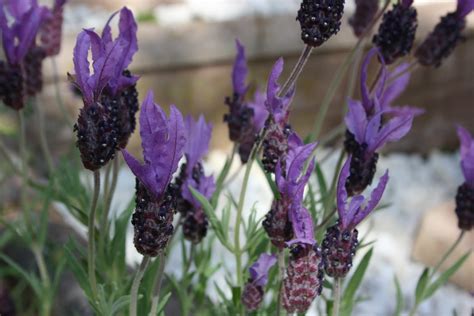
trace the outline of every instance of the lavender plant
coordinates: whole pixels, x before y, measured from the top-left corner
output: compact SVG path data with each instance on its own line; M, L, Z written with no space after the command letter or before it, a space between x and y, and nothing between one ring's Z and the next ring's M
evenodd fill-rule
M415 120L423 111L414 107L393 105L409 84L410 76L418 65L439 67L461 41L467 15L474 9L474 0L459 0L456 11L447 14L411 56L417 27L417 13L412 0L399 0L389 9L390 0L383 6L372 0L355 0L356 11L349 21L358 42L337 71L319 108L313 130L304 140L291 125L291 111L299 77L313 51L340 31L345 0L303 0L296 16L301 28L301 39L305 45L298 61L284 82L284 59L277 59L269 73L265 92L250 85L244 44L236 39L236 55L231 74L232 93L225 100L228 110L224 117L234 147L220 173L212 176L204 167L214 127L201 114L197 120L171 105L168 114L156 103L153 91L148 91L140 107L137 89L140 79L130 71L132 60L138 50L137 25L132 11L125 7L113 14L100 33L86 28L78 34L73 54L74 74L67 75L80 93L83 106L72 129L77 137L75 150L61 161L53 161L43 131L39 132L45 157L50 168L46 178L39 178L28 155L24 111L30 101L42 91L42 61L59 53L64 0L56 0L51 11L34 0L0 2L0 30L6 59L0 61L0 96L3 103L19 114L21 168L17 167L1 143L2 152L14 171L22 175L21 220L11 224L1 217L1 222L11 234L21 238L35 258L38 274L27 271L8 256L0 253L0 259L25 280L36 296L31 308L22 307L20 313L27 315L60 314L52 308L62 293L56 293L63 269L71 270L89 303L88 312L100 315L163 315L169 301L179 301L180 314L259 315L305 314L315 305L334 316L349 315L360 299L356 294L367 270L373 250L367 251L355 267L355 259L369 243L358 233L358 226L378 209L389 180L388 170L372 185L381 151L385 144L398 141L408 134ZM405 308L415 315L421 303L429 298L462 266L469 254L464 255L444 271L439 270L474 224L474 140L467 129L458 126L462 170L465 180L459 187L455 199L460 235L434 268L425 268L418 281L412 306L406 306L398 294L396 316ZM46 245L49 210L53 201L61 203L74 218L87 227L87 246L71 239L66 245ZM323 159L319 154L329 135L321 134L329 106L340 106L343 122L332 134L343 143L332 181L327 181L321 170ZM253 168L258 163L273 193L273 201L265 216L257 218L257 204L248 209L246 199ZM135 177L135 197L117 217L109 216L121 157ZM225 188L235 154L239 155L244 171L238 197ZM130 222L133 227L133 243L142 260L138 269L127 265L125 237ZM143 160L137 159L126 147L136 127L138 107ZM344 105L337 105L332 102L350 65L352 69ZM166 258L179 252L183 266L168 267L180 273L165 274ZM83 181L83 168L93 172L92 191ZM215 249L224 251L229 260L215 264ZM378 71L369 81L369 65L376 56ZM212 276L221 272L227 285L213 283ZM46 254L53 249L59 259L48 265ZM113 38L111 24L118 15L118 35ZM354 86L359 86L360 100L353 96ZM381 23L370 45L375 25L381 19ZM41 212L32 211L40 205Z

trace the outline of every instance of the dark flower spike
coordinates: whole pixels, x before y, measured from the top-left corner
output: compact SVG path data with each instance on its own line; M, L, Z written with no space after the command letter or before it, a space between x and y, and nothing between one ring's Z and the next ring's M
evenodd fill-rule
M63 7L67 0L55 0L53 8L50 11L50 15L46 18L39 31L41 46L44 50L47 56L54 56L59 54L61 46L62 29L63 19Z
M356 251L358 243L358 233L356 226L368 216L375 208L379 202L382 196L388 181L388 170L381 178L377 186L371 193L370 200L361 195L356 195L348 202L348 192L346 188L351 172L351 160L353 159L350 155L343 167L339 176L336 195L337 199L337 209L339 216L338 222L327 230L322 245L323 249L325 270L328 275L332 277L345 277L352 266L352 261Z
M169 120L161 108L153 100L153 92L149 91L142 105L140 117L140 134L142 141L144 164L142 164L125 150L122 150L123 155L126 162L134 174L154 198L159 200L163 195L172 178L172 177L178 166L179 161L183 155L186 139L183 118L180 112L175 106L171 105Z
M461 167L465 180L463 184L458 187L456 198L456 207L455 211L458 218L458 228L465 230L471 230L474 226L474 139L467 130L460 126L458 126L457 131L461 144L460 148L461 160Z
M411 6L414 0L399 0L399 2L393 6L392 10L385 13L377 34L373 37L373 42L380 50L387 64L392 64L395 60L408 54L412 47L414 40L417 27L417 12L415 8Z
M248 311L253 311L257 310L260 306L263 300L264 292L264 288L268 281L268 274L270 269L274 266L277 261L276 255L270 255L266 253L262 253L256 262L251 265L249 269L250 277L244 288L242 295L242 302Z
M376 14L379 8L379 0L355 0L356 7L355 12L351 18L349 19L349 23L352 27L355 35L359 37L363 34L370 25L375 17Z
M295 216L300 217L299 212L302 207L304 188L314 167L314 160L311 161L304 172L304 167L316 148L317 144L313 143L314 144L302 145L291 149L286 157L281 157L276 167L275 176L276 182L280 195L280 199L273 201L271 209L267 214L262 224L273 244L281 250L286 246L286 242L290 241L294 235L290 216ZM289 215L292 212L298 212L298 214ZM297 143L294 139L292 142Z
M353 196L348 205L348 194L345 185L346 182L349 177L350 173L351 156L349 156L342 169L338 180L337 189L337 208L339 216L339 224L342 230L352 230L370 214L375 208L381 199L389 178L388 173L388 169L381 178L376 188L372 191L370 199L367 199L360 195Z
M466 23L466 17L474 8L474 0L458 0L456 11L449 13L441 18L440 22L436 25L434 29L416 50L415 56L420 64L424 66L430 66L439 67L444 59L450 55L458 44L464 40L464 38L461 33L465 29Z

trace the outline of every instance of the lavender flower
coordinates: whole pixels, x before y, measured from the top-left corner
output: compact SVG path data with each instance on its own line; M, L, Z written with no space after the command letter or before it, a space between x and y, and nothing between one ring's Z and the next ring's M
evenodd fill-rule
M361 195L354 195L349 202L346 186L350 173L352 156L349 156L344 165L339 176L337 187L337 209L339 217L339 221L333 226L328 229L322 244L323 246L326 273L330 276L335 277L344 277L348 272L352 266L352 262L358 242L357 237L358 233L356 226L366 218L375 208L381 199L389 178L387 170L381 178L377 186L371 193L370 200Z
M136 208L132 218L132 223L134 227L134 243L137 250L144 255L155 256L164 250L173 232L172 220L176 205L176 188L171 183L172 177L177 169L179 161L183 155L186 142L185 129L182 115L175 106L171 106L169 119L159 106L153 102L153 92L149 91L143 103L140 115L140 134L142 141L144 164L142 164L125 150L122 150L123 156L128 166L137 178L136 202Z
M135 86L138 77L131 75L127 68L138 48L136 34L137 26L131 11L124 7L120 12L119 28L120 34L113 41L109 24L116 13L109 20L100 36L92 30L84 30L78 35L76 45L74 49L74 59L75 75L70 77L82 94L84 106L81 110L75 129L78 138L77 145L81 153L81 159L86 169L97 170L114 157L116 149L125 147L130 136L135 128L135 115L138 109L138 96ZM93 73L90 73L88 55L90 50L92 51Z
M255 262L250 266L249 271L250 277L247 282L244 288L242 296L242 303L248 311L254 311L258 309L260 305L263 300L264 292L264 288L268 281L268 274L270 269L274 266L277 261L276 255L270 255L266 253L262 253L256 262Z
M280 194L280 198L273 201L271 209L267 214L262 224L269 237L274 245L281 250L286 246L286 242L290 241L294 235L290 215L294 210L299 211L302 206L304 188L314 167L314 160L309 164L305 173L301 175L305 163L312 154L317 145L316 143L303 145L300 139L295 134L291 136L291 141L298 145L291 149L285 158L282 157L277 164L275 172L276 183Z
M335 0L331 1L321 0L303 0L302 2L296 19L299 21L301 29L301 38L305 44L315 47L320 46L339 31L344 10L344 0Z
M285 157L289 149L288 137L294 133L288 123L289 115L289 109L295 90L295 85L284 96L279 97L280 86L278 80L283 70L283 59L279 58L273 67L268 80L265 105L270 116L265 123L266 131L266 135L263 144L263 155L262 162L264 167L267 172L274 172L278 160L283 157L282 161L285 162Z
M286 243L290 250L291 255L284 280L281 293L281 301L284 308L290 313L305 313L308 309L316 296L320 295L322 290L323 276L323 262L322 253L314 238L314 229L312 219L307 209L300 205L299 208L292 208L289 215L293 227L294 239Z
M374 36L373 41L374 45L379 48L384 59L387 64L392 64L395 60L408 54L412 47L414 40L417 27L417 10L412 6L413 0L398 0L391 10L385 13L377 34Z
M229 113L224 115L224 121L229 125L229 138L239 145L239 153L242 163L246 163L248 159L257 135L263 127L268 114L264 106L264 101L263 94L258 91L255 94L254 100L249 102L244 102L249 86L245 83L248 72L245 53L245 47L241 44L239 40L236 40L237 53L234 64L232 74L233 96L226 98L225 102L229 107Z
M35 41L38 29L48 14L48 10L44 7L40 7L37 2L33 0L21 1L2 1L0 4L0 26L3 48L5 53L6 61L0 61L0 97L6 105L16 110L24 108L26 95L33 96L42 89L42 78L41 67L42 61L45 56L44 52L41 48L37 46ZM13 22L9 26L9 21L7 13Z
M45 20L42 24L39 32L41 45L45 52L46 56L54 56L59 54L61 46L62 29L63 19L63 7L67 0L55 0L54 5L50 12L50 14Z
M410 77L409 73L399 76L407 66L403 64L396 68L393 73L387 74L383 57L379 56L382 66L380 78L377 82L373 92L369 91L367 84L367 69L371 58L377 54L378 49L371 49L364 61L361 72L361 90L362 100L348 100L349 109L344 120L348 129L346 133L345 147L347 152L352 155L351 174L346 185L350 195L361 193L371 183L376 170L378 155L377 151L387 143L399 140L407 134L411 128L414 117L422 113L422 110L408 106L396 107L392 105L393 100L401 94L408 84ZM393 83L387 84L390 80ZM393 76L397 78L392 80Z
M474 0L458 0L457 8L456 11L449 13L443 17L433 30L416 50L415 55L419 63L424 66L430 66L439 67L441 64L443 59L447 58L453 51L459 42L460 43L463 39L461 32L465 29L466 23L466 17L474 8Z
M379 0L355 0L356 8L353 16L349 19L349 23L352 27L355 35L358 37L362 36L367 29L371 24L379 8Z
M186 158L186 163L182 164L180 173L174 183L179 187L180 193L178 197L177 210L182 214L183 230L184 237L194 243L199 243L205 236L207 232L208 221L200 203L193 196L189 188L191 187L198 191L204 196L209 199L215 190L215 183L212 176L206 177L203 170L202 163L203 156L207 153L212 131L212 125L206 123L202 114L196 122L191 116L187 116L184 123L187 135L186 140L186 144L184 150L184 154Z
M458 126L457 131L461 144L460 150L461 156L461 167L465 180L465 182L460 186L458 188L456 196L456 208L455 210L458 217L458 225L461 230L471 230L474 226L474 140L471 134L467 130L460 126Z

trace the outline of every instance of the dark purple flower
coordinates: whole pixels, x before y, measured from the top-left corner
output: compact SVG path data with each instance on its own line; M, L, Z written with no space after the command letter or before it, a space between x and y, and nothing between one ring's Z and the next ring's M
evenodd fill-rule
M261 92L257 91L252 101L245 101L246 94L248 90L248 86L246 83L246 77L248 72L244 46L236 39L237 53L232 72L232 79L233 93L232 97L227 97L225 102L229 107L229 113L224 115L224 121L229 125L229 138L240 146L238 149L242 163L246 163L248 159L257 135L260 131L268 115L264 105L264 96Z
M465 180L463 184L459 186L456 196L456 207L455 211L457 215L459 228L465 230L471 230L474 226L474 139L468 131L459 125L457 131L461 144L460 148L461 160L461 167Z
M264 288L268 281L268 274L270 269L274 266L277 261L276 255L270 255L266 253L262 253L256 262L250 266L249 271L250 277L244 288L242 295L242 302L248 311L254 311L258 309L260 305L263 300L264 292Z
M456 11L449 13L441 18L440 22L436 25L434 29L416 50L415 55L419 63L424 66L430 66L439 67L441 64L443 59L447 58L454 50L458 43L462 42L464 38L460 33L465 29L466 23L466 17L474 8L474 0L458 0L457 8Z
M372 92L367 85L367 73L369 61L379 52L375 47L367 55L361 68L361 92L362 100L348 100L349 109L345 118L345 122L348 129L346 133L345 147L347 152L352 155L351 175L347 184L347 188L350 195L361 193L371 183L376 170L376 165L378 158L378 151L385 143L399 140L408 133L411 128L414 117L424 112L414 107L405 106L401 107L393 106L393 102L404 90L408 84L410 77L409 73L403 73L408 65L402 64L392 72L388 73L385 66L383 57L379 55L381 63L381 72Z
M202 114L196 122L191 116L187 116L185 120L185 126L187 137L184 153L187 161L181 167L181 171L175 182L180 191L178 198L178 211L182 214L183 228L183 233L185 238L195 243L199 243L205 236L207 232L208 221L200 203L193 196L189 188L191 187L199 192L204 196L209 199L215 191L215 183L212 176L205 176L202 165L203 156L207 153L212 131L212 125L206 123Z
M53 8L50 11L51 14L46 18L39 31L41 46L44 50L47 56L54 56L59 54L61 47L62 28L63 20L63 7L67 0L55 0Z
M41 48L36 46L36 37L38 30L42 23L49 13L46 8L38 5L37 1L30 0L24 1L4 1L0 3L0 27L2 40L2 44L6 59L6 61L0 61L0 97L5 104L17 110L24 107L26 95L33 96L42 89L42 81L41 64L45 56L44 52Z
M276 183L280 194L280 198L273 201L271 210L267 214L262 224L273 244L281 250L286 246L286 242L290 241L295 236L291 218L300 218L303 207L303 200L304 190L311 173L314 168L314 161L310 162L304 174L302 174L305 164L312 154L317 145L316 143L305 145L300 145L291 149L285 157L280 159L276 167L275 176ZM296 238L303 238L302 236L298 233Z
M341 21L344 11L344 4L345 0L335 0L331 1L321 0L303 0L302 2L296 19L299 21L301 29L301 38L306 45L317 47L321 45L325 42L332 36L338 33L340 29Z
M282 58L279 58L273 67L268 80L265 105L269 114L269 117L266 122L266 135L263 144L263 155L262 162L264 167L267 172L274 172L277 161L281 158L285 156L289 149L288 144L288 138L294 133L288 123L289 115L289 109L295 90L295 86L289 89L285 95L280 97L279 94L281 88L278 82L282 72L284 63Z
M136 36L137 26L131 11L124 7L120 12L119 27L119 35L113 40L109 23L117 13L112 15L100 36L92 30L84 30L78 35L76 45L74 49L74 61L75 75L71 77L82 95L84 106L81 110L75 129L78 137L77 145L81 153L82 162L87 169L97 170L114 157L117 148L125 148L129 138L136 126L135 115L138 110L138 95L135 85L138 77L132 75L127 69L138 49ZM90 71L89 52L91 51L93 72Z
M154 103L153 94L150 90L142 105L140 117L140 134L142 143L144 163L142 164L125 150L122 150L123 156L127 164L136 177L137 181L136 196L136 208L132 218L132 223L134 227L134 243L137 250L144 255L155 256L164 250L174 230L172 223L176 205L177 188L171 183L172 177L178 167L179 160L182 158L186 141L184 124L182 115L176 107L171 105L169 119L159 106Z
M379 27L378 33L374 36L373 41L374 45L379 48L384 59L387 64L392 64L396 59L409 54L413 44L417 27L417 10L412 6L413 0L399 0L393 7L392 9L384 14L383 19Z
M349 23L352 27L355 35L359 37L363 34L371 24L379 8L379 0L355 0L356 8L354 13L350 19L349 18Z
M337 198L337 208L339 219L337 223L328 229L322 243L323 247L325 266L326 273L330 276L335 277L345 277L352 266L352 262L358 243L358 233L356 226L368 216L375 208L381 199L388 180L388 171L382 176L376 188L372 191L370 199L366 199L363 195L355 195L349 200L346 184L351 173L351 156L349 156L342 169L338 179L336 196Z

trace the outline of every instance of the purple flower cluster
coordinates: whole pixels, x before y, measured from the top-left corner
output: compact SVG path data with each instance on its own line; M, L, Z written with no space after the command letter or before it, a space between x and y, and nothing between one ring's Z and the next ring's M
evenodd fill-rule
M377 151L387 143L397 141L406 135L411 128L414 117L422 113L421 110L407 106L401 107L392 106L392 102L403 92L407 85L410 77L409 73L402 74L407 65L403 64L396 68L392 73L388 74L383 61L383 57L379 54L379 60L382 62L380 76L372 92L367 85L367 77L368 65L373 56L378 55L378 49L374 48L367 55L362 66L361 77L361 90L362 100L348 100L348 111L345 117L345 121L347 128L345 147L348 154L352 155L350 173L346 185L349 195L359 194L371 183L376 170L378 155Z
M238 150L242 163L247 163L250 153L258 134L264 125L268 115L264 105L265 97L261 92L256 91L253 100L249 101L245 101L249 86L245 83L248 72L245 50L244 46L236 39L237 53L234 64L232 74L232 79L233 93L232 97L227 97L225 102L229 107L229 113L224 115L224 121L227 122L229 129L229 138L238 145Z
M74 61L75 75L70 77L82 95L84 106L80 111L78 121L74 128L77 134L77 145L81 154L81 158L85 168L92 170L97 170L113 159L118 148L124 148L136 126L135 115L138 110L138 94L135 87L138 77L132 75L127 69L138 49L136 33L137 26L131 11L124 7L120 12L119 27L119 34L114 40L112 36L110 22L117 13L113 14L105 26L100 36L91 29L85 29L78 35L76 45L74 49ZM93 73L90 72L89 52L92 51Z
M250 277L244 288L242 296L242 303L248 311L253 311L257 310L260 306L263 300L264 294L264 288L268 281L268 274L270 269L274 266L277 261L276 255L270 255L266 253L262 253L256 262L255 262L250 266L249 271Z
M474 226L474 140L471 134L467 130L460 126L458 126L457 131L461 144L460 148L461 160L461 167L465 180L463 184L458 187L456 198L456 207L455 211L457 215L459 228L463 230L471 230Z
M62 8L66 0L56 1L52 10L38 4L37 0L18 1L14 0L0 1L0 25L2 44L5 55L7 61L0 61L0 99L8 106L16 110L21 110L24 106L27 98L35 95L42 90L42 62L45 57L59 53L60 47L60 38L62 22ZM42 35L47 27L51 35L55 37L54 41L45 42ZM37 43L38 32L41 36L41 42Z
M208 150L212 132L212 125L206 123L202 114L196 122L191 116L187 116L185 120L186 142L184 153L186 161L182 166L178 177L176 178L175 183L180 190L180 194L177 198L178 202L177 209L182 216L183 230L184 237L194 243L199 243L205 236L207 232L208 220L203 210L201 205L193 196L189 188L191 187L196 190L209 200L216 189L213 176L205 176L202 164L202 159Z

